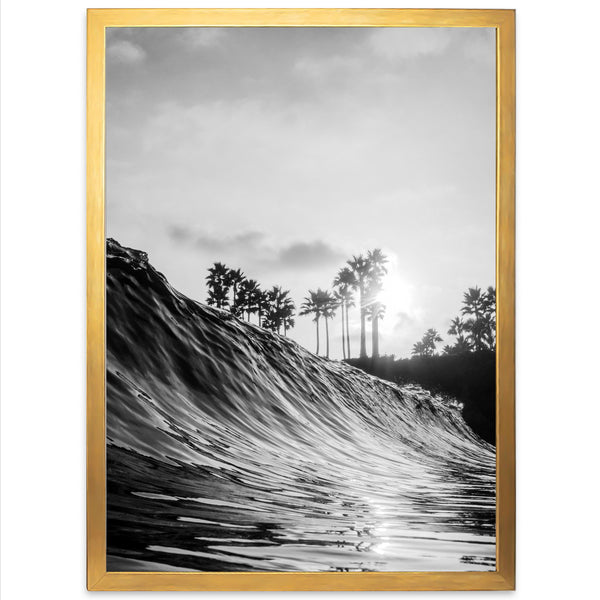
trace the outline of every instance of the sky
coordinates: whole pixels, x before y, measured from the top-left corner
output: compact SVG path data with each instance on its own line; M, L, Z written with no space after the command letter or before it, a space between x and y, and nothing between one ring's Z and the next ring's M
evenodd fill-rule
M479 28L199 28L108 28L106 40L106 231L121 244L148 252L151 263L181 292L203 303L206 298L205 275L213 262L220 261L259 281L264 288L281 284L299 305L310 289L330 289L335 275L351 256L379 247L390 258L382 296L387 312L380 324L380 353L406 357L427 328L437 328L446 344L454 341L447 333L449 321L459 313L463 292L469 287L495 285L495 30ZM298 317L290 336L314 352L316 327L309 317ZM340 315L330 325L332 358L342 357ZM359 313L350 311L351 350L358 354Z

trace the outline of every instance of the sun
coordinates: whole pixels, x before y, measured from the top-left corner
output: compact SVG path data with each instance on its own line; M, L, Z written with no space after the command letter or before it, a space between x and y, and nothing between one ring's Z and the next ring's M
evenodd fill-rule
M401 275L398 266L398 261L394 255L388 255L387 273L382 281L383 287L376 299L386 307L385 316L380 322L379 328L382 333L391 333L396 325L398 314L402 312L406 313L410 313L412 308L412 298L411 287L408 283Z

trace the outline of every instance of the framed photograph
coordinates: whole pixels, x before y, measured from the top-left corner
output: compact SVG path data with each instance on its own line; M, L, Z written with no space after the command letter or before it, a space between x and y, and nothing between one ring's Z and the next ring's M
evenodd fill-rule
M89 590L514 590L515 554L514 335L515 28L513 10L279 9L90 9L88 13L87 130L88 349L87 362L87 581Z

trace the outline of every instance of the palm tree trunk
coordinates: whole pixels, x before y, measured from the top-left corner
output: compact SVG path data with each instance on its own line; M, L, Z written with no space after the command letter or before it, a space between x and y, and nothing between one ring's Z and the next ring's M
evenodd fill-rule
M343 354L343 358L346 359L346 354L345 333L345 329L344 308L344 303L342 302L340 306L341 310L342 330L342 342Z
M372 324L372 358L379 358L379 343L378 322L379 318L375 315L373 315Z
M320 343L319 336L319 320L317 316L316 321L316 325L317 341L316 354L319 355L319 341Z
M349 306L346 304L346 340L347 354L347 358L350 359L351 357L350 341L349 334L349 318L348 316Z
M365 359L367 355L366 346L366 312L364 304L364 290L362 284L359 290L360 294L360 323L361 327L360 336L360 357Z
M329 358L329 336L328 323L328 319L329 318L325 317L326 338L326 357Z

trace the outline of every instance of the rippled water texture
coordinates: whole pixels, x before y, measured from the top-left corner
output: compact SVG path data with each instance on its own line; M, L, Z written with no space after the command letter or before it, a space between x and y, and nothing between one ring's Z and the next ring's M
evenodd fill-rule
M339 362L318 358L295 343L185 298L148 264L145 253L123 248L109 239L107 246L107 438L108 570L309 571L495 570L495 450L472 433L458 411L416 387L396 387Z

